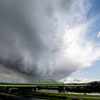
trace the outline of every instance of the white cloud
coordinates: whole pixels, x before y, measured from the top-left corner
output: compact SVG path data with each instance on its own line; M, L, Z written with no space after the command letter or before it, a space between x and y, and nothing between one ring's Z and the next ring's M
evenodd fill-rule
M61 82L68 83L85 83L97 81L100 81L100 79L94 79L84 78L86 79L82 78L75 79L71 78L64 78L66 79L62 79Z
M58 31L56 32L61 32L60 36L62 37L62 44L60 53L56 56L58 57L56 61L57 61L57 66L55 66L55 69L60 69L58 70L62 71L62 74L66 72L66 76L70 75L71 74L76 71L86 67L90 67L95 61L100 60L100 48L95 41L96 40L89 40L86 36L89 32L90 28L92 31L91 25L92 27L93 23L97 21L98 17L99 16L93 16L89 19L87 19L87 12L88 14L87 8L90 9L91 5L89 2L81 2L81 6L79 2L78 8L79 6L79 9L77 9L77 6L73 11L73 16L67 17L67 21L66 22L66 18L60 15L58 16L59 20L58 20L60 27L58 27ZM83 10L78 10L81 9ZM60 79L60 74L59 77ZM76 15L77 13L77 17ZM62 19L64 20L61 20Z
M100 54L100 49L99 45L98 47L94 47L96 46L96 42L93 40L91 40L91 41L86 38L86 33L87 35L89 31L89 27L91 27L91 26L98 18L99 17L95 16L88 20L86 17L86 14L89 13L85 11L87 11L86 9L88 5L84 6L82 6L82 3L80 7L80 8L85 9L79 12L77 12L77 18L76 16L72 16L73 22L70 18L71 22L68 22L74 24L73 26L68 26L70 27L66 28L65 33L63 37L63 44L64 42L63 46L64 50L63 48L63 53L65 57L74 63L77 63L75 64L80 65L80 68L88 67L92 65L94 61L95 62L97 60L99 60Z
M69 59L73 62L80 64L79 63L82 65L80 66L81 68L91 66L92 62L94 62L96 59L97 61L100 56L100 49L99 47L95 48L96 43L95 43L92 41L88 41L85 37L85 35L87 31L87 28L90 26L86 23L84 24L79 24L78 26L78 23L75 27L67 29L66 32L66 33L63 38L63 40L65 44L62 46L65 46L63 51L64 52L64 56Z
M100 32L98 32L97 38L99 38L100 36Z

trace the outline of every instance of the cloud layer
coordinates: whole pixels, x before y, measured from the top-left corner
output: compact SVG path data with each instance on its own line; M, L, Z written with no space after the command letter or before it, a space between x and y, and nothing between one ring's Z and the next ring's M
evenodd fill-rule
M28 0L19 0L15 1L11 0L5 1L7 0L2 0L4 1L0 1L0 66L3 70L1 71L2 75L2 77L10 76L9 75L13 76L14 75L18 78L20 74L24 80L30 82L35 81L39 79L46 78L52 78L58 80L59 80L68 76L74 72L85 67L89 67L95 61L99 59L100 55L100 49L99 47L95 47L95 42L91 41L88 40L85 36L88 32L91 25L95 22L97 17L92 17L89 21L86 16L88 12L87 8L89 10L91 6L92 5L88 3L83 1L75 0L60 0L56 1L50 0ZM15 79L16 81L16 77L11 80ZM19 81L22 79L17 79ZM2 80L3 82L3 77Z
M75 79L71 78L68 78L60 80L65 83L88 83L89 82L100 81L100 79L94 79L84 78L86 79L81 78Z

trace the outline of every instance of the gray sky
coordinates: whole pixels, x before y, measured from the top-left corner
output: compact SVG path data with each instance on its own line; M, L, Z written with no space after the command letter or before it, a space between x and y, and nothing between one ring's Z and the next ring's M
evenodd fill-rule
M0 0L0 66L2 70L1 73L7 74L12 76L15 72L22 75L22 77L26 78L26 75L34 77L45 77L50 78L48 77L53 77L56 79L59 74L60 78L65 77L65 76L71 74L62 69L61 66L63 65L57 65L57 64L60 59L60 58L57 60L60 52L61 54L61 49L62 37L60 37L62 33L57 32L58 30L58 23L58 19L56 14L63 16L63 14L67 14L66 15L70 13L71 9L74 4L76 0L59 0L57 1L49 0L5 0ZM61 29L59 29L59 30L63 30Z

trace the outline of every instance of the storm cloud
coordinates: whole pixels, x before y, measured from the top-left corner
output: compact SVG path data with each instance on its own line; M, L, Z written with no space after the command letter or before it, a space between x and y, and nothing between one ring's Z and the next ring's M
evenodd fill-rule
M58 80L59 80L68 76L74 72L82 68L89 66L90 63L98 58L98 56L95 57L89 61L89 63L84 62L84 58L82 61L83 62L74 60L77 55L74 55L72 50L71 53L73 54L71 57L69 51L75 48L71 46L74 42L76 47L81 45L79 44L77 45L76 41L73 37L71 42L71 37L72 33L70 33L69 26L70 25L70 29L79 29L76 27L80 26L81 29L85 29L88 27L87 24L82 23L82 26L79 22L76 26L75 24L80 20L82 20L82 18L78 19L79 15L75 17L79 20L77 22L73 20L69 22L69 18L74 19L70 16L74 15L72 13L73 8L74 8L76 3L80 4L78 0L56 0L58 1L50 0L0 0L0 69L5 69L0 72L1 73L5 74L4 77L11 75L10 76L9 78L13 76L17 77L17 79L22 80L18 78L20 76L29 82L35 81L35 79L52 78ZM76 31L77 35L75 36L79 37L80 31ZM86 43L83 37L83 42L80 44ZM84 50L85 49L89 46L83 46ZM76 59L79 59L83 56L77 56L80 57ZM90 41L89 43L88 41L89 45L90 46L91 45ZM73 23L74 21L73 25L70 23ZM86 65L82 64L85 63Z

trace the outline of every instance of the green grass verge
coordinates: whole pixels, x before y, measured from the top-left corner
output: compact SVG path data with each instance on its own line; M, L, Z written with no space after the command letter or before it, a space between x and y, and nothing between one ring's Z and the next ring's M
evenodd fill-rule
M4 85L0 84L0 87L37 87L37 85L8 85L2 84Z
M15 95L24 96L36 98L41 98L53 100L72 100L72 98L77 98L81 100L100 100L100 96L98 95L88 95L74 94L58 93L43 92L31 92L17 91L19 90L15 91L17 90L12 90L10 93L6 92L4 88L1 88L0 91L2 93L12 94ZM92 97L94 98L91 98Z

